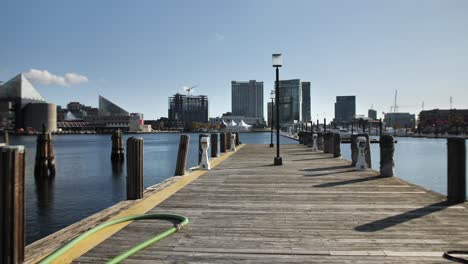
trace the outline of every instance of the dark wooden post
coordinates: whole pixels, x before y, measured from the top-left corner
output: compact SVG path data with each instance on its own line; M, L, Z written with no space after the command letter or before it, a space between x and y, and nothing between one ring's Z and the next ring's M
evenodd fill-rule
M324 132L326 132L326 126L327 122L326 124L326 118L324 118L324 122L323 126L324 128Z
M175 176L180 176L185 175L186 163L188 155L190 136L186 135L181 135L180 140L178 151L178 154L176 164Z
M323 137L323 133L322 132L318 132L317 135L317 145L318 149L323 151L324 149Z
M210 138L211 152L211 157L213 158L218 157L218 134L216 133L212 133Z
M323 134L323 149L324 153L330 153L330 133L326 132L324 133Z
M34 173L35 177L43 178L46 177L54 177L56 172L55 165L55 159L52 142L52 137L50 133L46 133L46 129L43 125L43 130L41 134L38 135L37 139L36 152Z
M0 147L0 235L0 263L23 263L24 259L25 238L24 231L25 222L24 218L25 174L25 150L23 146L13 146Z
M118 131L113 131L111 139L112 139L112 143L111 160L115 162L118 161L123 161L124 159L124 150L123 143L122 132Z
M351 134L350 140L351 156L351 166L355 166L357 161L358 151L356 140L357 139L357 135Z
M4 145L9 145L9 135L7 131L5 129L3 136L3 142L6 144Z
M340 157L341 155L341 137L339 133L334 133L333 136L333 151L334 157Z
M448 168L447 177L447 198L450 202L454 202L458 203L466 201L466 150L465 139L461 138L447 138L447 170Z
M127 140L127 200L132 200L141 199L143 196L144 184L143 186L144 174L144 140L141 138L136 138L132 137Z
M240 138L239 134L241 134L239 132L235 132L236 138L235 137L235 142L236 146L240 145Z
M56 173L55 157L53 147L52 141L52 137L51 133L47 133L46 135L47 151L47 167L49 174L50 177L54 177Z
M220 153L225 153L226 151L226 134L227 133L223 132L221 133L220 134Z
M231 137L232 133L230 132L229 131L226 135L226 146L227 150L231 150L231 144L232 146L231 141Z
M310 132L309 132L307 136L308 138L308 145L306 146L311 147L313 146L313 136L314 132L312 131ZM312 130L312 125L311 128Z
M380 176L385 177L390 177L394 176L394 140L393 136L389 135L382 135L380 138Z
M48 167L47 156L48 152L47 150L46 133L42 133L37 136L36 150L35 165L34 172L35 176L40 178L47 177L48 173Z

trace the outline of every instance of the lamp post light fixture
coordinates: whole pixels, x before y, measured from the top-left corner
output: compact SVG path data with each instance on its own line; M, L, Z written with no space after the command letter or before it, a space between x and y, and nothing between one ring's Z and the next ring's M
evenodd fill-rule
M270 111L271 115L270 119L271 135L271 140L270 147L274 147L273 138L273 132L274 116L273 111L274 107L275 91L273 90L272 89L270 94L271 102L271 107Z
M279 107L279 100L280 96L279 94L280 90L279 83L279 69L282 65L282 55L280 54L272 54L272 66L276 68L276 77L275 94L276 116L276 134L277 132L276 139L277 139L276 146L277 144L276 152L276 156L274 159L274 165L282 165L282 159L280 156L280 140L279 136L280 132L280 128Z

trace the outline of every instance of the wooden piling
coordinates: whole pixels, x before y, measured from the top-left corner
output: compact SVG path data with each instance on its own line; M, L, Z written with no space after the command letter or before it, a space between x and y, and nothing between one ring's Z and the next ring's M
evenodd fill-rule
M231 132L227 132L226 137L226 148L227 150L231 150L232 147L231 144L232 146L231 142L232 144L231 139L232 134Z
M226 151L226 144L227 146L226 138L226 134L227 133L224 132L220 133L220 153L225 153Z
M44 125L43 132L37 136L36 152L34 173L35 177L43 178L46 177L54 177L56 172L54 151L53 150L52 138L51 133L45 133L46 129Z
M366 146L366 162L368 166L368 168L372 168L371 165L371 160L370 139L368 134L358 134L356 135L351 135L351 143L350 141L351 149L351 156L352 162L351 166L355 166L357 161L358 153L358 151L356 139L361 136L366 138L367 139Z
M49 177L54 177L56 174L56 169L55 158L52 141L52 137L51 133L47 133L46 135L47 151L47 168L49 173Z
M25 187L25 150L24 146L6 146L0 148L0 237L0 263L23 263L24 259L25 237L24 229L25 223L24 213L25 209L24 205Z
M187 156L188 158L188 153L190 137L189 135L181 135L179 144L178 153L176 164L175 176L180 176L185 175Z
M236 146L240 145L240 139L239 132L235 132L236 137L235 140L235 144Z
M47 177L48 173L48 168L47 155L48 153L47 148L47 144L45 136L45 133L42 133L37 136L36 145L36 151L35 164L34 173L35 177L43 178L41 177Z
M4 131L3 134L3 142L5 145L9 145L9 135L7 131Z
M318 149L323 151L324 149L323 138L323 134L322 132L318 132L317 135L317 145Z
M340 157L341 155L341 137L339 133L333 133L333 153L334 157Z
M383 135L381 136L380 137L380 176L383 177L390 177L394 176L394 140L393 136L389 135Z
M447 198L450 202L454 202L458 203L466 201L466 147L464 138L448 138L447 141Z
M330 138L331 134L327 132L323 133L323 149L324 153L330 153Z
M313 134L314 134L313 132L309 132L307 135L308 139L307 139L308 141L307 147L308 145L308 147L312 147L313 145ZM312 125L311 128L312 130Z
M214 158L218 157L218 134L216 133L212 133L210 138L211 152L211 157Z
M132 137L127 140L127 200L134 200L143 198L144 182L144 144L144 140L141 138L136 138Z
M114 162L122 162L124 159L124 150L123 143L122 132L120 131L113 131L111 138L112 142L111 160Z
M203 150L201 146L201 138L204 137L208 137L208 135L206 134L199 134L198 143L198 163L196 164L200 164L202 156Z

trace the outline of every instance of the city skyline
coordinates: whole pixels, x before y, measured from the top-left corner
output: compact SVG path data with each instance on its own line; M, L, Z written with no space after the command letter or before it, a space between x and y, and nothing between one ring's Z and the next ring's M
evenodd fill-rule
M264 102L269 102L269 93L274 83L274 70L271 66L271 53L283 52L284 64L280 71L280 80L298 78L311 81L311 110L312 120L325 117L330 121L334 115L333 105L335 96L353 94L358 98L356 114L365 114L372 104L380 115L390 111L395 90L399 91L398 103L402 112L418 113L425 104L424 109L449 108L453 96L453 108L467 108L468 78L465 72L468 67L468 19L463 11L468 9L468 1L441 1L395 1L384 3L369 1L330 1L319 3L304 1L243 1L232 3L209 1L201 3L182 1L153 3L144 1L137 6L124 2L114 1L110 9L107 2L97 3L90 1L75 3L52 1L27 3L16 1L3 4L6 11L0 19L0 33L4 38L0 52L0 81L7 81L22 71L34 79L34 85L47 101L63 106L70 101L79 101L87 105L97 106L97 95L102 94L132 112L142 112L148 120L167 115L167 97L182 91L182 85L199 85L193 94L207 94L211 100L209 117L219 116L231 108L231 80L256 80L264 82ZM282 14L279 20L274 14ZM103 17L104 12L111 14Z

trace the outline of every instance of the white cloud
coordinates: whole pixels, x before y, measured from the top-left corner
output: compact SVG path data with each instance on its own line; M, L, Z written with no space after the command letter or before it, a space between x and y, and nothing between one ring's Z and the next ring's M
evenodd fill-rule
M215 35L216 40L220 41L224 40L225 36L221 34L216 32Z
M86 76L74 73L68 73L63 76L54 75L46 70L30 69L28 72L24 73L27 79L35 83L38 83L46 85L56 85L68 87L72 85L88 82L88 78Z

